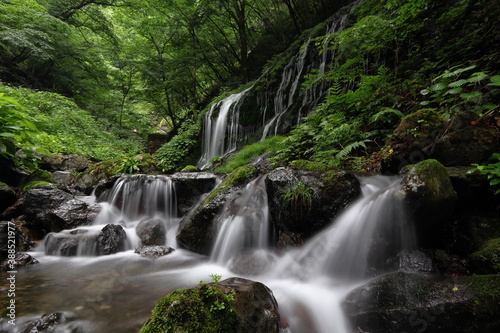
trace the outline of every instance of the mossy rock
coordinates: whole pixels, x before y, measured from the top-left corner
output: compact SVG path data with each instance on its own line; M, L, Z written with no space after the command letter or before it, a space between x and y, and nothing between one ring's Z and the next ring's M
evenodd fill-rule
M438 246L445 236L444 233L448 226L457 201L457 196L452 185L446 168L436 160L430 159L413 165L405 167L402 172L406 173L402 181L402 194L407 205L410 217L414 221L417 233L422 244L427 245Z
M320 162L304 160L295 160L291 162L290 162L289 166L293 169L321 172L325 172L329 170L332 170L332 167Z
M159 301L154 308L150 317L141 329L140 333L198 332L203 333L250 332L261 333L277 333L279 329L279 315L277 303L269 289L261 283L241 278L232 278L216 283L201 283L191 288L176 290Z
M488 274L486 275L478 275L461 277L457 280L461 281L465 281L466 284L471 287L477 296L484 299L488 299L496 302L500 301L500 274Z
M218 193L229 188L243 185L243 184L247 183L254 178L256 178L258 174L258 170L253 166L248 165L244 165L236 169L227 176L218 187L208 195L204 202L204 205L209 203Z
M50 186L56 186L57 188L57 185L46 181L41 181L38 180L30 182L23 187L23 191L26 192L32 189L38 188L40 187L49 185Z
M487 241L479 251L473 253L470 258L471 267L475 273L482 274L500 274L500 238L495 238Z
M403 118L398 126L393 133L393 135L381 152L381 168L383 173L388 173L397 174L404 166L422 161L430 157L432 153L433 145L441 132L445 122L444 118L440 117L433 109L422 109Z
M188 165L184 167L181 171L182 172L200 172L200 169L197 167L192 165Z

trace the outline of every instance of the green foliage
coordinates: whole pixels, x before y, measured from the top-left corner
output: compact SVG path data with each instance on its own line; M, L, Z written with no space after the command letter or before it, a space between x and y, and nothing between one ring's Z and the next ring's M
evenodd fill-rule
M35 125L29 119L28 115L21 111L22 107L15 99L0 92L0 155L12 161L17 164L22 164L32 169L36 166L37 157L34 153L35 149L32 142L32 137L36 130Z
M221 277L220 275L211 275L214 280L218 280L213 284L208 284L202 281L196 286L192 288L182 289L177 290L168 295L157 303L149 319L139 332L144 333L179 332L181 329L188 332L200 332L204 333L221 332L235 332L237 327L238 317L231 305L235 298L235 294L234 290L226 293L222 290L218 283Z
M313 201L315 197L314 186L308 186L305 182L301 181L298 184L287 187L279 192L283 203L283 209L290 213L301 217L307 214L311 211L313 205Z
M180 129L180 133L175 136L168 142L158 149L155 155L163 172L173 172L181 170L186 163L186 160L193 154L195 149L197 148L200 129L200 124L193 121L185 121Z
M424 105L432 105L454 111L460 110L465 107L472 109L481 114L485 111L489 111L496 106L492 104L486 104L489 98L499 94L500 79L500 75L491 76L486 72L481 71L468 74L472 70L476 68L476 64L466 67L454 68L446 71L442 74L433 79L433 85L421 91L422 95L431 97L434 99L424 101L419 104Z
M36 146L42 148L42 152L62 154L77 154L86 155L99 160L111 159L123 156L129 153L137 153L143 144L140 139L135 133L123 129L115 124L109 123L103 120L99 121L80 108L72 100L55 93L35 91L28 89L0 86L0 91L13 96L22 103L23 114L30 118L36 126L36 131L31 131L32 142Z
M500 195L500 153L494 153L489 159L487 164L480 165L476 163L472 164L475 168L468 172L471 173L477 172L488 177L489 182L491 189L495 195Z
M238 151L236 155L230 158L225 165L219 167L215 170L216 172L229 173L239 167L249 163L253 159L266 153L275 153L279 148L284 137L278 136L274 136L253 144L242 147L240 151Z

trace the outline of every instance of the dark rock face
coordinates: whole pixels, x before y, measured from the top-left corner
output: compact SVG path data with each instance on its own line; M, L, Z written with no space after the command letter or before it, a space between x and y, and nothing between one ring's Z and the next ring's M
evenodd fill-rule
M353 174L343 171L332 170L324 172L305 171L280 168L273 171L267 175L266 185L269 198L270 212L273 221L279 232L298 233L309 236L317 232L330 223L335 216L360 194L360 185L358 180Z
M497 315L499 308L494 296L485 294L483 278L466 277L439 281L432 281L421 275L401 272L381 277L355 290L348 295L343 305L344 310L350 320L352 327L358 327L362 332L379 333L422 332L450 333L459 331L468 333L479 332L496 332L500 326L500 321ZM491 284L498 282L498 278L493 278ZM491 279L485 276L487 281Z
M107 202L109 193L118 179L123 175L121 174L116 174L109 178L110 179L100 181L97 185L94 190L94 193L96 197L96 201L99 202Z
M408 207L409 214L414 220L417 233L423 241L431 245L439 240L443 233L454 209L457 198L446 169L437 160L426 160L413 166L408 166L407 172L402 181L402 192Z
M106 255L112 254L117 252L124 251L126 247L127 236L125 230L119 225L107 224L101 231L98 237L98 242L99 254Z
M76 180L76 176L72 173L68 171L56 171L52 173L52 181L57 184L64 185L68 186L73 184Z
M486 241L479 250L473 253L470 257L470 264L472 269L474 273L481 274L500 274L500 238L497 238Z
M33 227L44 230L45 232L62 230L62 226L52 225L52 220L49 214L52 210L56 209L64 203L72 199L72 195L54 187L50 187L46 188L38 188L30 190L25 194L24 210L28 221Z
M166 239L166 229L162 220L158 219L151 219L147 218L139 222L136 228L136 232L140 239L142 244L147 246L151 245L165 245Z
M0 183L0 212L2 212L12 205L17 201L17 197L15 192L7 185L3 183Z
M177 205L179 210L182 215L186 214L198 201L201 196L213 190L218 182L218 177L214 174L202 172L180 172L172 175L171 178L175 186L177 201Z
M94 221L100 211L100 206L96 204L90 204L77 199L73 199L64 203L60 206L49 213L50 218L53 231L57 231L65 229L71 229L90 224Z
M472 112L459 112L454 114L450 120L446 121L430 109L423 109L403 118L385 147L381 164L382 173L397 174L405 165L417 163L429 158L435 159L447 166L468 166L472 163L479 163L500 150L500 133L496 127L489 123L487 117L482 120L478 119L478 115Z
M135 254L136 253L144 257L158 258L158 257L167 255L176 250L168 246L141 246L135 250Z
M90 163L88 160L83 157L79 155L52 155L48 156L43 154L42 158L42 162L40 165L40 167L46 170L53 171L69 171L67 170L83 171L89 167Z

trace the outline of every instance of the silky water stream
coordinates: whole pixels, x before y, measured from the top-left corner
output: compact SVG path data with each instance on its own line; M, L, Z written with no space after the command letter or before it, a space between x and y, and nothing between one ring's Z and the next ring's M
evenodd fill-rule
M23 323L35 317L59 311L66 312L78 319L60 327L60 332L137 332L148 317L156 301L175 289L192 286L201 281L211 281L210 274L222 275L223 279L235 276L241 276L264 283L272 290L278 302L283 322L288 324L280 332L307 333L349 333L353 331L349 326L340 306L346 295L354 288L370 278L369 269L374 257L383 256L384 250L374 249L374 238L388 231L396 248L411 242L403 230L404 218L398 194L399 179L380 176L361 178L362 192L360 199L353 203L324 230L300 248L278 255L269 247L270 231L267 198L263 177L258 178L236 194L225 208L218 221L219 234L210 257L202 256L180 248L168 255L154 259L142 257L133 252L140 242L135 234L135 226L145 217L163 220L167 235L167 245L176 248L175 237L180 219L176 214L175 188L167 176L134 176L122 178L116 183L93 226L63 231L63 235L98 232L106 224L120 224L125 228L129 241L125 250L115 254L97 256L92 254L87 242L80 242L84 248L79 247L77 256L48 255L42 246L31 253L41 263L18 271L16 296L18 317L16 327L10 327L4 322L0 322L0 332L21 332ZM238 271L238 261L250 255L263 262L261 272L245 274Z

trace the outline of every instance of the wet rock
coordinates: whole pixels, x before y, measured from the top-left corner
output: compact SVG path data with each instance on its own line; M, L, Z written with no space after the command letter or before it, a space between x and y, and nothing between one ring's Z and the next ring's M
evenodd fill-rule
M497 295L488 294L485 290L483 279L472 277L456 278L434 281L417 274L400 272L384 276L372 281L350 293L343 304L343 308L353 326L364 332L376 333L399 332L432 332L449 333L456 332L459 326L461 332L495 332L500 326L500 321L497 315L499 308ZM498 282L498 276L485 278L493 285Z
M159 246L155 245L157 246L142 246L136 249L135 252L136 253L144 257L149 257L156 258L158 257L167 255L176 250L168 246Z
M416 230L420 240L426 245L435 245L442 238L450 219L456 204L457 196L453 188L446 169L437 160L426 160L415 165L406 167L406 173L402 181L402 194L407 205L410 216L413 218Z
M500 274L500 238L496 238L485 242L481 248L470 256L470 262L471 268L474 273L481 274Z
M74 314L66 312L56 312L54 313L44 315L40 318L30 320L25 326L20 333L50 333L55 332L90 333L94 331L91 325L83 321L78 321Z
M473 163L478 163L487 159L494 153L500 151L500 132L495 128L481 122L477 123L472 119L465 127L452 131L448 130L446 134L438 139L435 145L432 157L439 160L444 166L468 166ZM471 123L475 123L473 126Z
M0 182L0 212L2 212L12 205L17 201L17 196L13 189L8 186L7 184L3 183Z
M73 199L64 203L57 208L51 211L48 215L51 225L50 230L57 232L66 229L73 229L77 227L91 224L95 219L100 211L101 207L97 204L91 204L77 199Z
M433 271L433 263L432 258L423 252L418 250L412 251L403 251L397 254L396 258L390 258L388 264L388 268L394 270L398 270L416 272L429 273Z
M78 248L80 243L81 238L80 235L76 235L61 234L51 233L46 236L44 242L45 254L49 255L68 256L76 256L78 252Z
M217 229L215 225L215 219L221 212L223 207L238 190L244 187L244 185L257 176L257 172L255 168L251 166L244 166L235 170L227 177L212 191L208 194L206 198L202 201L184 217L180 223L177 241L181 247L200 254L209 255L213 244L216 237Z
M16 225L16 223L7 221L2 221L0 224L0 262L8 258L8 255L14 252L21 251L27 251L31 249L35 244L23 230ZM9 239L15 242L15 248L13 249L8 246L12 244ZM12 231L14 234L14 238L12 238Z
M80 172L84 171L88 168L91 163L83 157L79 155L41 155L42 162L40 163L40 167L46 170L53 171L65 171L74 170Z
M57 184L64 185L69 186L67 185L72 185L75 181L76 180L76 176L72 173L68 171L56 171L52 173L52 181Z
M49 213L74 197L72 195L53 186L48 186L41 188L36 188L28 191L25 195L24 210L27 220L33 227L44 230L45 232L56 231L58 228L56 224L56 230L52 230L52 218Z
M17 252L14 257L13 262L8 260L4 260L2 264L0 266L0 270L7 271L14 270L21 267L24 267L37 264L39 263L39 261L30 255L24 252Z
M313 235L330 223L335 216L360 194L360 185L358 179L352 174L344 171L330 170L325 172L298 170L279 168L268 174L266 180L266 186L269 198L270 212L274 224L280 232L293 233L300 233L307 237Z
M240 332L273 333L279 332L279 324L280 320L277 303L270 289L261 283L241 278L230 278L218 283L200 284L194 287L175 291L158 302L153 313L141 330L140 333L149 333L168 330L169 331L194 331L202 333L217 332Z
M117 174L115 175L114 175L108 179L99 181L99 182L96 187L95 185L94 193L97 202L106 202L108 199L109 192L110 192L116 182L123 174Z
M103 255L107 255L116 253L122 251L124 251L126 247L127 237L125 230L120 225L108 224L101 231L98 237L98 244L99 254Z
M203 195L213 190L219 181L217 176L211 173L201 172L180 172L172 175L171 178L174 184L177 199L177 203L180 213L184 215L197 203Z
M152 219L146 218L139 222L135 230L137 234L141 240L142 245L164 245L166 241L166 229L163 221L159 219Z
M434 111L430 109L424 109L418 111L403 118L398 126L394 131L392 136L382 151L381 170L383 174L397 174L404 166L417 163L431 157L436 140L440 137L444 127L445 120Z
M489 209L494 206L494 194L490 189L489 182L486 176L478 173L472 173L469 171L473 169L471 166L458 166L454 167L446 167L453 187L457 194L458 203L456 207L462 211L471 210L482 210Z

